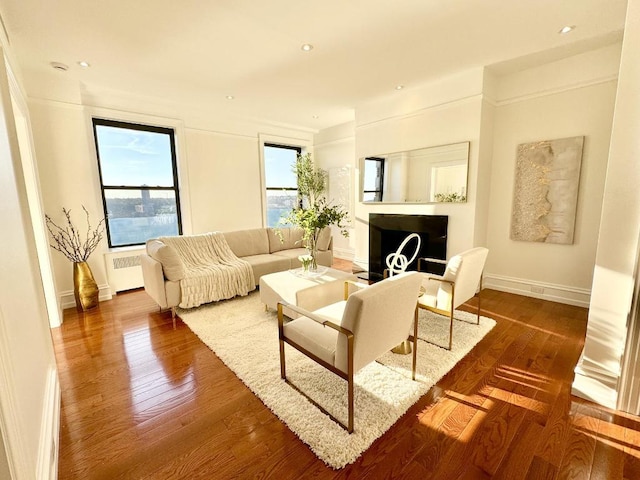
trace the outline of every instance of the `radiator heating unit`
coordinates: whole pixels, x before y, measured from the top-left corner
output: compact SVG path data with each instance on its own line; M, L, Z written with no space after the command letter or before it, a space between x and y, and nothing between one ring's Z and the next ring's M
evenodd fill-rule
M142 270L140 260L140 254L144 253L144 249L137 249L118 252L109 252L105 254L105 261L108 280L112 293L143 287L143 281Z

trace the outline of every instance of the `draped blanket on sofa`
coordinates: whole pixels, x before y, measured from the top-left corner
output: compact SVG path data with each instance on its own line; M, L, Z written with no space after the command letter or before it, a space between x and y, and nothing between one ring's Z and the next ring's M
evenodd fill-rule
M180 279L181 295L180 308L190 308L214 301L231 298L237 295L244 296L256 288L252 268L248 262L240 259L231 251L222 233L215 232L198 235L167 237L163 237L159 239L167 245L171 246L178 254L184 266L184 278Z

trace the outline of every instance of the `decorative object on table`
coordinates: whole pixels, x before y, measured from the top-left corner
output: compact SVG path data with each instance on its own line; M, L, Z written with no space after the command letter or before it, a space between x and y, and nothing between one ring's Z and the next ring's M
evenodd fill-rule
M281 218L279 222L282 226L288 224L300 227L304 231L303 240L305 248L307 248L312 259L309 270L314 272L317 268L317 261L318 241L324 228L334 225L338 227L344 237L348 237L345 223L349 215L342 206L335 206L330 204L326 197L327 172L314 164L309 153L308 153L303 155L299 154L294 167L294 173L296 173L298 193L301 199L301 205L293 209Z
M302 268L304 272L308 272L311 266L313 261L313 257L310 255L302 255L298 257L302 265Z
M396 274L405 272L409 264L411 264L416 258L420 250L421 244L421 237L416 233L412 233L406 237L395 252L388 255L385 260L388 270L388 274L390 277ZM416 248L410 260L402 253L402 252L407 244L414 238L417 240Z
M388 272L386 276L390 277L405 272L407 268L417 257L421 246L421 237L416 233L412 233L406 237L395 252L388 255L385 260L387 267L386 272ZM393 353L406 355L412 352L411 342L408 340L404 340L404 341L395 346L392 350ZM417 240L416 247L411 259L408 259L402 252L407 244L414 238Z
M45 215L46 225L52 240L51 247L61 253L73 263L74 295L78 311L84 311L96 307L98 303L98 288L87 261L91 254L96 249L103 237L104 227L104 219L101 219L96 228L91 227L89 213L83 205L86 218L87 229L83 237L74 225L71 216L71 210L62 209L66 222L66 226L62 227L55 223L49 215Z
M337 469L353 462L382 435L397 422L399 418L468 353L495 325L495 321L482 316L480 326L475 325L475 315L465 312L455 311L457 339L451 352L424 341L441 344L447 341L449 332L449 319L423 310L419 310L419 332L420 344L417 352L416 381L411 380L412 359L410 355L398 355L388 352L379 359L363 368L354 378L356 403L355 420L356 428L353 434L349 434L318 409L312 407L306 398L280 380L279 348L265 348L265 338L272 338L277 328L276 311L265 310L259 294L257 292L226 302L217 302L192 309L179 311L180 318L247 386L263 403L329 467ZM294 349L287 350L287 375L335 416L344 420L348 414L345 399L346 388L343 380Z
M520 144L517 150L513 207L511 225L511 239L515 240L565 244L572 244L573 242L582 153L584 140L583 136Z

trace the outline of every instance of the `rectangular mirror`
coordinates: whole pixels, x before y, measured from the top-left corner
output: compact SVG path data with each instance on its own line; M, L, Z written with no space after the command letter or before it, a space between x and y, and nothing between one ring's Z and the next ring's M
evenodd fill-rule
M360 159L360 201L366 203L438 203L447 202L461 203L467 201L467 176L470 141L453 144L437 146L402 152L370 156Z

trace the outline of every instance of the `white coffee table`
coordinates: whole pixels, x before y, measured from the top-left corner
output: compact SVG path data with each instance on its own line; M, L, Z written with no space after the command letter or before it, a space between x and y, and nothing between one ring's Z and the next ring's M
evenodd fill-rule
M267 308L276 309L278 302L282 300L305 309L312 311L324 306L340 301L344 299L344 281L357 281L355 274L329 268L323 274L316 276L303 276L294 271L286 271L263 275L259 281L260 298ZM291 318L296 318L300 315L284 307L283 313Z

